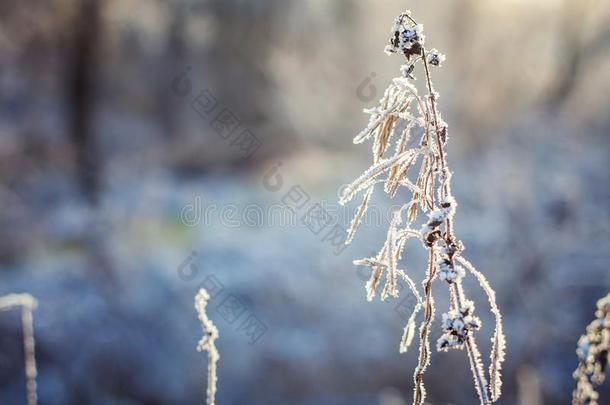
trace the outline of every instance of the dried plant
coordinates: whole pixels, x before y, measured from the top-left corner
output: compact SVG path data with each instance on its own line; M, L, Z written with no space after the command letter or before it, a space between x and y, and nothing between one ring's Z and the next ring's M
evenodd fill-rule
M610 361L610 294L609 294L597 302L597 309L595 313L596 318L586 327L586 334L581 336L579 340L576 352L579 359L579 363L578 368L574 371L573 376L576 381L576 386L573 392L572 405L598 405L598 399L599 395L594 388L604 383L606 367Z
M33 326L33 311L37 306L37 300L29 294L11 294L0 297L0 310L7 310L17 307L21 307L21 314L24 354L27 405L36 405L37 401L37 382L36 384L37 371L35 355L35 344Z
M441 65L446 58L435 49L426 50L423 27L413 19L410 12L406 11L397 17L392 28L392 36L386 50L387 54L402 54L407 60L401 68L401 73L386 90L377 107L365 110L370 116L368 126L353 139L356 145L372 138L372 166L346 188L340 199L341 204L347 203L360 192L364 192L363 201L348 231L347 243L351 242L370 201L376 184L383 183L383 190L393 198L401 187L406 188L411 199L393 213L386 240L376 257L353 261L357 264L371 267L371 276L366 285L367 299L372 301L382 283L381 300L398 297L397 280L403 279L418 301L407 323L399 347L401 352L406 352L415 334L417 314L423 308L424 316L419 328L419 361L414 373L414 404L423 404L426 396L424 374L430 361L430 330L434 317L433 282L438 278L447 284L451 298L449 310L442 315L443 334L437 343L437 351L466 348L481 405L497 401L501 393L501 365L504 359L505 341L500 312L496 304L495 294L483 275L462 257L463 245L453 231L453 220L457 204L451 192L451 172L448 167L445 148L448 138L448 127L441 117L437 104L439 96L434 90L430 70ZM489 382L485 374L474 334L481 326L481 322L474 314L475 307L472 301L468 300L461 283L467 272L473 275L486 293L495 319L495 330L492 342ZM428 263L421 295L413 280L399 267L406 241L411 238L419 238L428 252ZM425 94L421 96L415 84L414 72L417 66L424 71ZM418 210L427 215L420 228L416 227ZM420 172L412 176L417 167ZM409 146L418 140L417 146Z
M206 311L206 307L210 297L206 290L201 288L195 298L195 307L197 311L199 319L201 322L204 335L198 343L197 351L208 351L208 357L207 390L206 395L208 405L214 405L217 388L217 363L220 357L214 342L219 336L218 330L208 317Z

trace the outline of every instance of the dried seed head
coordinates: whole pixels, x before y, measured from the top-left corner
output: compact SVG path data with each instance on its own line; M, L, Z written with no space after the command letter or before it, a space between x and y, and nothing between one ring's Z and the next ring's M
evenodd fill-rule
M579 365L573 375L577 383L573 393L573 405L598 405L597 401L599 396L594 387L601 385L604 382L607 366L610 362L610 294L597 302L597 309L595 313L596 318L586 327L586 334L581 336L578 343L576 352L579 360Z
M392 27L392 35L389 40L389 45L386 46L385 51L387 54L398 53L403 53L409 60L412 55L420 55L423 49L425 38L423 31L423 25L413 23L408 12L404 12L396 18Z
M479 329L481 325L480 319L473 316L474 308L472 301L466 301L462 307L458 310L453 309L442 315L442 326L445 333L441 336L437 342L437 350L444 351L454 348L462 348L470 333Z

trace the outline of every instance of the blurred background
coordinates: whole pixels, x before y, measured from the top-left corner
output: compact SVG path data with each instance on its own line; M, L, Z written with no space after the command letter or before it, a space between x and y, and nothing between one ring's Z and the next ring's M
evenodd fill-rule
M410 404L416 349L399 356L398 343L413 300L367 303L363 286L368 274L352 265L352 260L372 254L384 240L392 203L380 193L354 244L343 250L331 230L310 229L301 217L313 206L322 205L344 227L356 207L337 208L337 192L369 166L369 147L352 145L351 139L368 121L361 108L373 106L403 61L383 54L393 17L408 7L425 27L427 45L447 54L447 62L433 72L443 114L450 127L449 160L454 172L454 193L459 203L456 231L467 247L465 256L489 277L504 315L508 347L502 404L553 404L570 402L577 339L593 317L595 302L610 290L610 169L610 3L600 0L390 1L358 0L5 0L0 3L0 293L29 292L40 301L34 316L40 404L202 404L205 390L206 355L195 351L201 331L192 302L200 285L212 292L209 314L220 330L218 404ZM465 352L434 353L426 380L431 404L471 404L477 402ZM0 403L25 404L25 383L19 312L0 311ZM484 328L478 337L486 354L493 321L480 288L469 280L466 286L477 301ZM408 245L404 265L417 281L425 275L421 245ZM446 306L445 289L437 287L439 314ZM602 404L610 400L610 388L602 387ZM441 334L437 317L432 339Z

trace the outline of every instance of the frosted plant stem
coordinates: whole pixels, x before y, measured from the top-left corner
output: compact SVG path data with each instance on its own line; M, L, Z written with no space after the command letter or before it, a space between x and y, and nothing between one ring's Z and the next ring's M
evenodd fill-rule
M430 348L429 339L430 325L434 316L434 302L432 294L432 283L435 277L434 254L430 248L429 255L429 263L424 288L425 297L424 308L424 320L420 329L420 341L418 363L414 373L414 405L423 405L426 396L426 392L423 379L427 367L430 361Z
M486 405L491 404L488 393L485 375L480 360L481 356L474 338L471 334L465 341L477 392L482 405ZM441 170L444 174L447 170L447 166L443 143L440 137L441 129L438 121L436 100L434 90L432 86L431 76L426 56L425 48L422 47L421 55L425 73L428 93L431 103L431 107L433 118L433 124L435 128L436 141L439 153L439 158ZM451 284L456 300L455 304L459 310L464 304L465 299L463 290L461 284L461 280L456 283ZM452 217L448 216L446 220L446 235L449 240L453 241L453 230ZM450 194L450 180L446 179L442 185L443 196L446 197Z
M199 319L201 322L204 335L199 342L197 348L198 351L207 351L208 355L208 361L207 384L206 397L207 405L215 405L215 396L217 389L217 363L220 357L217 349L215 345L215 341L219 336L218 330L208 317L206 311L206 307L210 297L206 290L202 288L199 291L195 299L195 307L197 311Z
M481 356L476 343L474 335L467 337L466 346L471 367L475 381L475 385L477 390L481 405L489 405L492 403L489 399L486 387L486 382L482 368L481 359L480 361Z
M24 358L26 381L27 403L29 405L36 405L37 401L37 382L36 384L37 370L35 356L35 346L32 308L29 306L23 306L22 311L22 324L23 336Z
M484 372L482 368L480 351L479 350L474 335L470 334L465 343L476 387L481 404L482 405L487 405L491 404L488 393L487 387L487 383ZM455 306L459 308L463 307L465 303L464 292L460 281L451 284L451 291L455 299Z
M16 307L21 307L21 318L22 328L25 372L27 405L37 405L37 382L36 384L37 371L35 355L35 345L33 321L33 311L37 306L37 300L29 294L25 293L23 294L10 294L0 297L0 310L10 309Z
M492 340L492 349L490 357L491 361L489 369L489 382L491 397L491 401L496 401L499 397L501 393L501 368L505 355L505 336L503 331L502 316L496 302L495 293L482 273L475 269L469 261L462 257L458 257L457 261L473 274L488 297L491 311L494 314L496 321L494 336Z

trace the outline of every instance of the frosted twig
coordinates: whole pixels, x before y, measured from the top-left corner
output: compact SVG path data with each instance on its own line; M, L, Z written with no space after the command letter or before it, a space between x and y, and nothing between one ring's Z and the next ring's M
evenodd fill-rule
M352 241L364 215L365 215L371 197L374 190L374 186L371 186L367 191L359 208L356 215L351 222L347 237L345 243L348 244Z
M22 294L11 294L0 297L0 310L7 310L16 307L21 307L21 316L23 340L26 387L27 405L37 405L37 381L36 383L37 371L35 353L35 344L33 324L33 311L38 305L37 300L29 294L24 293Z
M418 364L414 372L414 398L413 403L419 405L423 404L426 396L426 391L423 379L426 370L430 362L430 345L429 340L430 326L434 318L435 307L434 306L434 299L432 293L432 283L435 277L434 255L430 250L428 268L424 282L424 292L425 296L424 309L424 320L420 327L420 344L419 349Z
M206 290L201 288L195 298L195 307L197 311L199 319L201 322L204 335L198 343L197 348L198 351L208 351L208 357L207 389L206 394L207 405L215 405L215 396L217 389L217 363L220 357L214 342L219 336L218 330L208 317L206 311L206 307L210 297Z
M503 331L502 316L496 302L495 294L484 275L475 269L473 265L463 257L458 257L456 260L462 264L465 268L475 276L488 298L491 311L494 315L496 324L494 334L492 338L492 348L490 356L489 376L490 380L489 382L492 401L496 401L500 395L502 383L501 378L501 371L502 363L505 358L505 349L506 345L504 332Z
M380 161L366 171L358 178L347 187L345 189L339 201L342 205L350 201L357 192L367 187L370 183L373 180L382 173L390 169L392 165L401 163L402 162L420 151L416 149L412 149L399 154L395 155L390 158Z
M415 334L415 319L418 313L423 305L423 301L415 284L407 274L403 271L399 269L397 273L406 283L410 290L416 298L417 302L413 311L404 329L403 334L399 347L399 352L402 353L406 352L412 341Z

